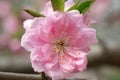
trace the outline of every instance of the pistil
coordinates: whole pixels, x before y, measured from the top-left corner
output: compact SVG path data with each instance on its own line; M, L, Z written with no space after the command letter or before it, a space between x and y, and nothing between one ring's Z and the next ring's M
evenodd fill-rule
M54 47L56 52L59 53L63 48L64 50L64 45L65 45L64 41L60 40L58 40L55 45L55 47Z

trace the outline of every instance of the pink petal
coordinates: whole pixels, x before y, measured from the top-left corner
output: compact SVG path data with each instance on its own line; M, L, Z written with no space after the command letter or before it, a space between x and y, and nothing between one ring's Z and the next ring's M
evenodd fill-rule
M46 44L42 47L36 48L32 50L31 57L31 59L32 65L35 71L40 72L44 69L44 71L48 71L49 70L55 65L58 63L58 55L55 53L54 52L52 48L54 47L50 46L52 45Z
M83 23L85 27L90 27L91 23L92 24L97 22L90 17L93 16L89 13L91 12L87 12L87 13L83 15Z
M79 50L80 49L74 48L67 48L69 49L64 49L66 50L61 56L59 62L60 65L62 70L63 70L63 72L68 74L69 73L75 72L82 71L86 69L87 63L86 54L88 54L84 52Z
M48 75L52 77L52 80L57 80L62 79L66 76L65 75L61 69L59 65L60 64L56 64L53 68L46 72Z
M40 12L46 16L48 16L52 14L53 12L52 6L50 1L48 2L47 2L43 10L43 11Z
M53 46L49 45L50 44L45 44L41 49L41 50L44 55L45 65L44 64L45 70L49 70L51 68L56 64L58 63L58 54L54 52L54 50Z
M45 66L45 70L48 71L55 65L58 63L58 55L54 55L50 56L50 57L46 62Z
M82 51L82 49L87 48L92 44L98 43L97 42L96 35L96 31L94 29L90 28L86 28L82 29L83 30L79 33L81 33L80 36L81 34L80 38L78 35L78 39L77 37L75 41L74 40L70 42L73 44L70 44L74 46L75 47L79 47Z
M68 47L66 48L65 49L67 54L73 58L75 59L80 58L82 58L86 56L88 54L86 53L81 51L81 49L74 47Z
M52 23L48 25L50 25L50 28L51 26L53 30L54 28L54 35L58 37L58 35L60 39L61 38L66 37L66 35L73 36L75 35L74 32L78 32L79 29L83 27L81 26L82 20L82 15L80 15L78 11L75 10L67 13L65 13L55 12L55 15L57 16L52 16L51 18L51 16L47 18L48 22L48 23ZM53 17L55 18L52 18Z
M43 45L44 44L46 43L44 41L40 39L40 32L39 32L41 28L42 26L43 28L43 21L42 23L43 19L44 18L36 18L32 20L28 20L24 22L24 27L26 30L26 31L22 37L21 43L21 47L22 45L26 50L31 51L35 46L39 46L39 47Z
M67 0L65 3L65 11L67 11L73 4L74 6L74 1L72 0Z
M44 71L44 67L43 66L44 64L41 59L43 58L43 55L41 51L41 48L37 48L33 49L33 50L30 56L31 61L33 69L35 70L33 71L40 72Z
M30 29L31 27L31 25L33 21L32 19L27 19L29 20L24 21L23 25L26 30Z
M39 47L43 45L45 43L41 40L40 39L38 33L38 31L34 29L31 29L31 30L24 32L26 33L22 36L21 45L21 46L25 48L26 50L31 51L34 47L39 46Z
M61 67L61 69L62 69L64 73L71 73L73 71L74 67L72 58L69 57L65 55L67 53L63 54L60 58L59 63Z
M76 68L75 67L74 72L76 72L81 71L81 72L85 70L87 67L87 58L85 57L81 58L80 58L74 61L74 64ZM81 53L82 53L82 52L81 51Z

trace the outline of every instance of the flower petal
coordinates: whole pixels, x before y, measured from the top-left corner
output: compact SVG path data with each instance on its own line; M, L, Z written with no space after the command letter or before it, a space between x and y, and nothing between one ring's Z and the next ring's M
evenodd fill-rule
M33 69L35 70L33 71L40 72L44 71L44 66L43 68L44 63L42 61L43 55L41 51L41 48L37 48L33 49L33 50L30 56L31 61Z
M73 4L74 6L74 1L72 0L67 0L65 3L65 11L69 9Z
M31 50L37 46L39 47L43 45L45 42L40 39L38 33L39 32L35 29L31 29L31 30L25 32L23 36L22 37L21 42L21 46L25 48L26 50L31 51L33 51Z
M62 72L69 74L67 73L71 73L85 70L87 65L87 61L86 57L87 53L84 52L79 50L80 49L74 48L69 48L66 50L65 48L66 52L65 50L64 54L61 55L59 62L60 65L62 70L64 71Z
M43 15L48 16L52 14L53 12L52 6L50 1L48 2L47 2L44 8L40 13L45 14Z
M26 31L22 37L21 44L21 46L25 48L26 50L31 51L32 51L33 48L37 46L39 47L43 45L45 42L44 41L40 39L39 35L39 31L41 27L42 25L43 27L43 22L40 21L43 21L43 18L36 18L32 20L27 20L24 22L24 26L25 30Z
M76 66L76 69L77 67L79 71L84 71L87 67L87 57L83 57L85 58L82 58L78 60L75 62Z
M85 28L81 30L80 35L81 36L76 36L76 40L74 41L75 40L72 41L71 39L71 45L75 47L78 47L82 50L88 50L90 45L94 44L98 42L96 36L96 31L94 29L90 28Z
M52 80L56 80L63 79L65 76L64 72L62 71L59 65L60 64L56 64L55 66L48 71L46 73L53 78L52 79Z
M31 27L31 25L33 21L32 19L27 19L29 20L24 21L23 26L26 30L30 29Z
M51 45L47 44L46 44L42 47L36 48L32 50L31 57L31 59L32 65L35 71L39 72L43 71L41 69L43 68L44 71L48 71L49 70L55 65L58 63L58 56L55 52L54 54L53 47Z
M65 47L65 52L74 59L81 58L85 57L87 54L87 53L81 51L81 49L74 47L67 47L66 49Z

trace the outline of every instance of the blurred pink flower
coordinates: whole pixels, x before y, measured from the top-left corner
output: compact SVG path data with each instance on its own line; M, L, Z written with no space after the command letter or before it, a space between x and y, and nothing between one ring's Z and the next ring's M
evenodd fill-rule
M77 10L72 10L74 11L66 12L57 12L57 11L52 14L51 15L44 18L36 18L32 20L28 20L24 22L24 27L26 31L22 38L21 45L27 50L31 52L31 57L32 67L33 67L35 71L40 72L44 71L50 76L55 80L63 78L71 75L72 73L85 70L86 69L87 61L86 57L87 53L90 49L89 50L90 45L95 43L97 42L96 35L96 31L93 29L89 27L84 25L83 19L83 15L78 12Z
M7 17L5 16L9 15L11 9L11 5L9 1L3 0L1 0L0 3L0 17Z
M19 27L19 22L17 18L13 15L9 15L5 18L4 18L2 22L3 30L4 33L3 34L7 36L10 36L16 33Z
M11 50L12 53L18 53L16 54L20 53L20 54L25 52L25 51L20 45L20 40L17 40L16 37L18 36L13 37L14 35L18 35L19 36L18 34L20 33L16 33L19 31L17 30L21 28L20 27L18 19L15 15L10 14L6 16L2 19L1 25L2 23L2 29L3 29L1 34L0 35L0 46L1 48L5 48Z
M96 0L96 1L93 5L91 9L91 12L90 12L93 17L97 20L102 19L100 18L104 15L101 14L105 13L105 11L111 2L113 0Z

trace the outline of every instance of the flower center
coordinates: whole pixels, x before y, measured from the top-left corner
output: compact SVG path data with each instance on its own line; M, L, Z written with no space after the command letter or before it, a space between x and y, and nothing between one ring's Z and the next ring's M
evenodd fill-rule
M65 45L64 41L60 40L58 40L55 45L55 47L54 47L56 52L58 53L62 50L64 49L64 45Z
M64 42L62 41L58 41L57 44L62 47L64 46Z

